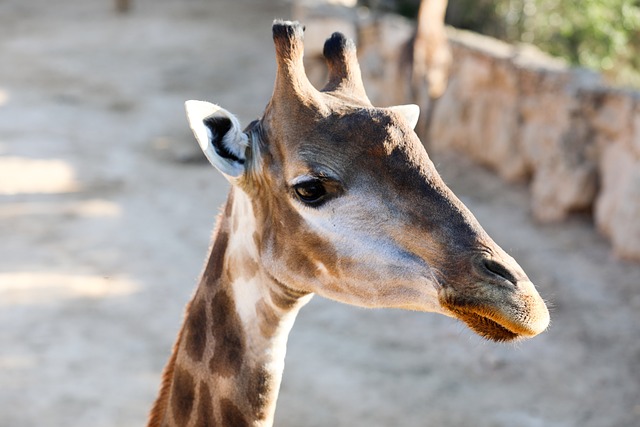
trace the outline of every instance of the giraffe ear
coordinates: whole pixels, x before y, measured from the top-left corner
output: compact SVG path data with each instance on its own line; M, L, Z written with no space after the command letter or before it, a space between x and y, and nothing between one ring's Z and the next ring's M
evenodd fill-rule
M399 114L405 118L410 125L413 130L417 124L419 118L420 110L420 106L413 104L407 104L405 105L401 105L389 107L388 106L389 110L393 111Z
M209 161L213 165L225 175L230 178L236 178L244 173L245 151L248 144L248 136L242 132L238 119L231 113L217 105L202 101L189 100L185 102L187 117L191 128L202 150Z

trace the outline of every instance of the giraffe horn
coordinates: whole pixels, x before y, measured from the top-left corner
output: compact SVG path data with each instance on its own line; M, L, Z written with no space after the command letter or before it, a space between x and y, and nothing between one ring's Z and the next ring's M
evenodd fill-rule
M303 59L303 49L304 27L296 21L287 21L275 20L272 27L273 36L276 52L277 72L274 92L272 99L282 97L289 98L293 97L306 103L311 102L319 105L318 92L309 81L304 70Z
M324 92L342 92L371 104L366 94L362 80L360 69L356 53L356 48L354 43L351 39L347 39L342 33L334 32L331 37L326 40L323 51L329 71L328 82L322 90Z

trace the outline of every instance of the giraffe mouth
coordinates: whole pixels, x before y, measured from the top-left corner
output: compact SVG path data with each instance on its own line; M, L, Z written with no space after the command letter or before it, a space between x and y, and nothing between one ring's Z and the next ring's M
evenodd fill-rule
M511 321L503 315L497 310L482 304L477 305L473 304L457 302L453 299L445 298L441 300L441 305L448 311L450 315L465 323L470 329L482 337L489 340L497 342L504 342L515 341L519 339L534 335L520 327L515 322Z
M492 319L483 315L465 310L457 309L452 309L455 317L462 321L477 334L487 339L498 342L503 342L514 341L524 336L509 329L503 325Z
M457 289L451 286L443 288L439 294L440 305L452 316L462 321L473 331L484 338L498 342L516 341L533 337L544 331L549 323L549 314L544 302L537 293L530 281L518 281L517 286L501 286L493 284L485 287L483 282L473 288Z

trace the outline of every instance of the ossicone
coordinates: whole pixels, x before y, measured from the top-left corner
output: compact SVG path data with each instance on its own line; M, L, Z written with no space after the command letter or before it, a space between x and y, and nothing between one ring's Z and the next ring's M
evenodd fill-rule
M289 21L275 20L272 27L272 31L276 54L277 70L276 78L272 100L272 104L285 104L287 109L294 109L295 105L314 105L318 106L322 104L319 98L319 93L309 81L306 75L303 63L304 45L304 27L296 21Z
M369 105L370 103L365 91L361 76L361 73L357 57L356 47L354 41L347 38L341 33L335 32L325 41L323 52L329 72L327 85L323 88L323 92L340 92L348 96L359 99Z

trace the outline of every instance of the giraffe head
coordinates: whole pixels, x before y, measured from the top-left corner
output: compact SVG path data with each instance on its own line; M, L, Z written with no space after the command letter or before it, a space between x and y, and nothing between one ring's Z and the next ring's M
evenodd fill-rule
M328 84L319 92L308 82L303 65L303 28L297 23L276 21L272 27L278 68L273 95L261 119L253 122L243 131L235 117L219 106L199 101L187 101L187 111L191 126L206 156L250 202L256 226L251 240L256 246L264 270L282 286L302 292L316 293L341 302L368 307L391 307L437 312L458 318L482 336L499 341L535 336L547 327L549 320L547 307L520 266L488 236L471 213L443 182L413 129L420 111L416 105L374 108L366 96L353 43L335 32L323 47L329 71Z

